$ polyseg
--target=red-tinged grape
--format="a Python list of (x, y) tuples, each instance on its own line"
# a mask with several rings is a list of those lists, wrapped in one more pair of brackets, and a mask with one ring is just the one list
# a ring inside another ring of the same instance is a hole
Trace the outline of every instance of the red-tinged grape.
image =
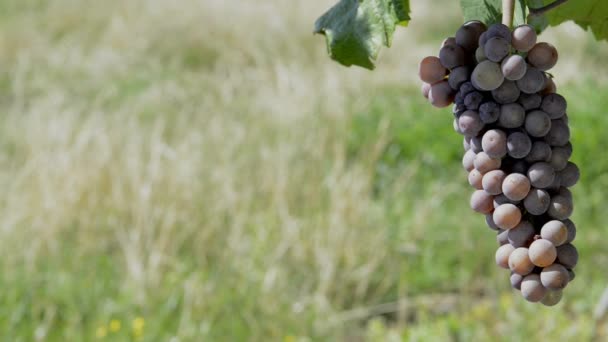
[(571, 187), (575, 185), (578, 181), (580, 177), (580, 172), (578, 166), (574, 163), (568, 162), (566, 166), (563, 170), (559, 171), (559, 176), (561, 181), (561, 185), (565, 187)]
[(517, 173), (510, 173), (504, 180), (502, 184), (502, 191), (505, 196), (510, 199), (514, 201), (519, 201), (524, 199), (528, 194), (530, 190), (530, 181), (525, 175)]
[(549, 163), (556, 171), (560, 171), (564, 169), (567, 165), (572, 153), (572, 149), (570, 144), (563, 146), (559, 146), (553, 147)]
[(419, 65), (419, 76), (422, 81), (427, 83), (432, 84), (436, 83), (444, 79), (447, 74), (446, 67), (442, 66), (439, 58), (434, 56), (430, 56), (423, 58)]
[(468, 80), (470, 73), (470, 72), (469, 68), (465, 66), (460, 66), (462, 67), (457, 67), (452, 70), (450, 74), (448, 79), (448, 83), (453, 90), (458, 90), (461, 85)]
[(537, 274), (530, 274), (525, 276), (521, 283), (521, 293), (525, 299), (531, 302), (539, 302), (546, 296), (547, 290), (542, 284), (540, 280), (540, 276)]
[(543, 73), (539, 70), (531, 66), (527, 66), (526, 72), (522, 78), (516, 81), (517, 86), (523, 93), (530, 94), (536, 93), (543, 89), (545, 85), (545, 77)]
[(475, 91), (468, 94), (464, 97), (464, 103), (467, 109), (472, 110), (476, 110), (480, 107), (479, 106), (483, 100), (483, 96), (480, 92)]
[(482, 184), (482, 180), (484, 176), (485, 175), (481, 174), (478, 170), (474, 169), (472, 170), (471, 170), (468, 176), (468, 180), (470, 185), (474, 188), (478, 190), (479, 190), (483, 189)]
[(558, 54), (556, 48), (552, 45), (546, 42), (542, 42), (534, 45), (534, 47), (528, 52), (527, 57), (528, 62), (533, 66), (539, 69), (539, 70), (546, 71), (552, 68), (557, 62), (558, 58)]
[(439, 48), (441, 48), (447, 45), (456, 45), (456, 42), (455, 37), (449, 37), (445, 39), (444, 40)]
[(520, 247), (515, 249), (515, 250), (511, 252), (508, 260), (508, 264), (511, 271), (518, 274), (524, 276), (528, 274), (533, 270), (535, 266), (530, 260), (528, 253), (528, 248)]
[(563, 294), (564, 293), (560, 290), (548, 290), (544, 298), (540, 301), (543, 305), (548, 306), (553, 306), (557, 304), (561, 301)]
[(516, 55), (512, 55), (507, 57), (502, 61), (501, 65), (501, 69), (505, 79), (512, 81), (516, 81), (522, 78), (525, 74), (527, 69), (527, 65), (523, 57)]
[(454, 93), (452, 89), (449, 85), (448, 81), (444, 80), (432, 85), (430, 90), (428, 99), (433, 106), (440, 108), (446, 107), (453, 103)]
[(520, 223), (521, 219), (521, 213), (520, 209), (516, 206), (512, 204), (506, 204), (499, 205), (494, 211), (493, 214), (493, 218), (495, 223), (499, 228), (507, 230), (516, 227)]
[(548, 95), (554, 93), (556, 93), (557, 90), (555, 82), (554, 82), (552, 77), (546, 77), (545, 82), (545, 87), (539, 92), (543, 95)]
[(506, 245), (504, 244), (509, 244), (508, 239), (508, 230), (504, 230), (499, 228), (496, 239), (499, 246)]
[(501, 70), (500, 65), (488, 60), (486, 60), (479, 63), (475, 68), (471, 76), (471, 81), (474, 87), (480, 90), (486, 91), (490, 91), (495, 89), (499, 87), (504, 81), (504, 77)]
[(550, 146), (546, 142), (542, 141), (534, 141), (531, 148), (529, 154), (525, 157), (525, 161), (531, 163), (540, 161), (547, 162), (551, 160), (552, 154), (552, 150)]
[(428, 99), (429, 93), (431, 88), (431, 84), (424, 82), (423, 81), (421, 88), (421, 92), (424, 97)]
[(476, 153), (470, 150), (466, 152), (465, 153), (462, 160), (462, 162), (463, 168), (468, 172), (469, 172), (474, 169), (474, 161), (476, 157)]
[(479, 171), (484, 174), (490, 171), (495, 170), (500, 168), (501, 164), (501, 160), (489, 157), (486, 152), (479, 152), (476, 156), (474, 160), (474, 167)]
[(491, 25), (487, 30), (486, 35), (486, 44), (489, 39), (496, 37), (499, 37), (505, 40), (509, 43), (511, 43), (512, 38), (511, 31), (508, 26), (505, 25), (500, 23), (499, 23)]
[(535, 94), (531, 94), (521, 93), (518, 102), (526, 111), (539, 108), (541, 107), (542, 99), (541, 95)]
[(541, 105), (541, 109), (549, 115), (552, 120), (561, 118), (566, 112), (567, 107), (567, 103), (563, 96), (555, 93), (551, 93), (543, 97)]
[(495, 257), (496, 264), (501, 267), (507, 269), (509, 269), (509, 257), (511, 254), (515, 249), (514, 247), (509, 244), (504, 244), (499, 247), (496, 252)]
[(515, 28), (512, 33), (512, 39), (511, 43), (515, 49), (522, 52), (526, 52), (530, 50), (536, 43), (537, 36), (535, 31), (533, 27), (529, 25), (522, 25)]
[(550, 195), (545, 190), (532, 188), (526, 197), (523, 202), (525, 208), (530, 214), (535, 215), (541, 215), (547, 211), (549, 207), (550, 203)]
[(540, 110), (535, 110), (530, 112), (526, 115), (525, 122), (524, 126), (529, 135), (533, 137), (543, 137), (550, 131), (552, 122), (548, 115), (544, 112)]
[(555, 176), (555, 171), (551, 165), (545, 162), (536, 162), (530, 166), (527, 175), (530, 181), (532, 186), (536, 188), (544, 188), (548, 187), (553, 183)]
[(507, 235), (509, 243), (516, 248), (520, 247), (524, 247), (528, 245), (528, 241), (529, 241), (534, 237), (535, 233), (535, 229), (532, 223), (528, 221), (521, 221), (517, 226), (509, 230)]
[(472, 110), (468, 110), (461, 114), (461, 115), (458, 119), (458, 125), (460, 130), (464, 135), (469, 136), (474, 136), (478, 135), (481, 130), (483, 129), (484, 125), (479, 116), (477, 112)]
[(525, 157), (531, 152), (532, 142), (530, 138), (527, 134), (520, 132), (514, 132), (508, 135), (507, 142), (507, 151), (509, 156), (516, 159), (520, 159)]
[(551, 128), (545, 137), (545, 141), (552, 146), (563, 146), (567, 144), (570, 139), (570, 130), (568, 126), (561, 118), (557, 120), (552, 120)]
[(498, 120), (500, 113), (500, 106), (494, 102), (485, 102), (480, 105), (479, 110), (479, 115), (482, 122), (486, 124), (494, 123)]
[(487, 214), (485, 215), (486, 225), (491, 229), (497, 231), (501, 230), (500, 229), (494, 222), (493, 219), (493, 215), (491, 214)]
[(495, 62), (501, 62), (508, 54), (510, 49), (510, 45), (507, 41), (502, 38), (498, 37), (494, 37), (489, 39), (488, 39), (484, 46), (484, 53), (488, 60)]
[(461, 66), (465, 64), (465, 52), (460, 46), (456, 45), (446, 45), (440, 49), (439, 54), (439, 59), (442, 66), (448, 69), (453, 69), (456, 67)]
[(525, 120), (525, 111), (522, 106), (516, 103), (512, 103), (508, 104), (501, 105), (500, 114), (498, 119), (498, 123), (501, 127), (508, 128), (516, 128), (522, 126)]
[(480, 22), (476, 21), (469, 24), (465, 24), (458, 29), (455, 36), (455, 40), (458, 45), (462, 46), (462, 48), (468, 51), (472, 51), (476, 48), (478, 43), (479, 37), (485, 30), (485, 25)]
[(567, 229), (567, 238), (566, 243), (570, 243), (574, 241), (576, 237), (576, 227), (574, 223), (569, 219), (567, 219), (563, 221)]
[(566, 268), (560, 264), (554, 264), (546, 267), (541, 271), (540, 276), (541, 281), (544, 287), (551, 290), (557, 290), (565, 288), (569, 281), (569, 276), (568, 272)]
[(501, 130), (497, 129), (491, 129), (484, 134), (481, 142), (483, 151), (487, 153), (491, 158), (501, 158), (505, 156), (507, 152), (507, 137), (505, 132)]
[(529, 249), (529, 255), (530, 259), (534, 265), (541, 267), (545, 267), (551, 265), (555, 261), (557, 256), (557, 252), (556, 248), (550, 241), (543, 239), (538, 239), (531, 243)]
[(502, 184), (506, 176), (505, 172), (501, 170), (492, 170), (485, 174), (482, 179), (481, 184), (483, 189), (490, 194), (494, 195), (498, 195), (502, 193)]
[(565, 244), (557, 247), (557, 258), (558, 262), (567, 268), (571, 269), (575, 267), (578, 262), (578, 252), (576, 248), (571, 244)]
[(559, 246), (567, 242), (568, 235), (568, 231), (566, 225), (562, 222), (558, 220), (551, 220), (544, 224), (541, 229), (540, 234), (542, 238), (551, 242), (556, 246)]
[(522, 275), (515, 273), (512, 272), (510, 278), (511, 286), (515, 289), (520, 290), (521, 288), (521, 284), (524, 277)]
[(549, 207), (547, 211), (549, 216), (558, 220), (564, 220), (570, 217), (573, 211), (573, 206), (572, 199), (562, 195), (558, 195), (552, 196)]
[(505, 104), (512, 103), (517, 101), (520, 95), (520, 90), (513, 81), (505, 80), (501, 86), (496, 89), (492, 90), (492, 96), (495, 101), (500, 104)]
[(473, 210), (480, 213), (485, 214), (489, 214), (493, 209), (493, 196), (489, 194), (483, 190), (476, 190), (472, 195), (470, 201), (470, 205)]

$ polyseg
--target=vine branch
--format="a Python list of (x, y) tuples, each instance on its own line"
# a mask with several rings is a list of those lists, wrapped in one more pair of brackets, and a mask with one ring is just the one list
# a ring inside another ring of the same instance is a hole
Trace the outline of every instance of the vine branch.
[(551, 10), (568, 1), (569, 0), (555, 0), (555, 1), (545, 6), (538, 8), (531, 8), (529, 9), (530, 13), (530, 15), (539, 16)]
[(503, 0), (502, 3), (502, 23), (511, 29), (513, 21), (514, 11), (515, 0)]

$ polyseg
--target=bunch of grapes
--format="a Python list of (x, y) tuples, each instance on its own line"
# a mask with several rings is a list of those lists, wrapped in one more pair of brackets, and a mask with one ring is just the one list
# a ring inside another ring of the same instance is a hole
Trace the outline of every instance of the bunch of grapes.
[(572, 195), (568, 188), (576, 184), (579, 178), (579, 169), (570, 159), (572, 152), (565, 99), (557, 93), (552, 76), (546, 72), (557, 63), (558, 53), (553, 45), (543, 42), (537, 43), (536, 31), (529, 25), (518, 26), (512, 30), (502, 24), (494, 24), (488, 28), (480, 21), (470, 21), (460, 27), (454, 37), (447, 38), (442, 44), (438, 57), (428, 56), (421, 61), (419, 69), (423, 94), (435, 107), (446, 107), (453, 103), (454, 129), (464, 136), (464, 149), (463, 166), (468, 173), (469, 184), (476, 189), (471, 197), (470, 204), (473, 210), (484, 215), (487, 225), (497, 232), (498, 249), (494, 258), (499, 266), (510, 270), (511, 286), (520, 291), (526, 300), (552, 306), (561, 300), (562, 290), (574, 277), (573, 269), (578, 261), (578, 250), (571, 244), (576, 234), (575, 224), (569, 219), (573, 210)]

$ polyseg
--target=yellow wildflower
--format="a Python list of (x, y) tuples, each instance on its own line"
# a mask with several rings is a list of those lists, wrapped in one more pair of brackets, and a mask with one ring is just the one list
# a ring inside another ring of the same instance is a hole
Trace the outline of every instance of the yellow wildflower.
[(110, 321), (109, 328), (111, 332), (116, 332), (120, 330), (121, 328), (121, 322), (118, 320), (114, 319)]
[(101, 326), (97, 328), (96, 333), (96, 337), (100, 339), (103, 338), (107, 335), (107, 330), (105, 326)]
[(134, 319), (132, 323), (133, 333), (136, 338), (142, 337), (145, 324), (145, 322), (143, 318), (142, 317), (138, 317)]

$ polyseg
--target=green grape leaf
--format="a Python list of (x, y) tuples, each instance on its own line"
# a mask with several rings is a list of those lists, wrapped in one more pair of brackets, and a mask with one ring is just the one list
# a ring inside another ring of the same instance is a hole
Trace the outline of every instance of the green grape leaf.
[(397, 25), (406, 26), (410, 18), (409, 0), (341, 0), (315, 21), (314, 33), (325, 34), (328, 52), (331, 58), (346, 66), (356, 65), (372, 70), (375, 66), (375, 62), (382, 46), (390, 47), (393, 35)]
[[(584, 29), (590, 29), (598, 40), (608, 40), (608, 1), (604, 0), (570, 0), (552, 9), (540, 16), (530, 15), (530, 19), (535, 21), (544, 20), (550, 25), (554, 26), (566, 21), (572, 20)], [(530, 8), (537, 8), (554, 2), (554, 0), (528, 0), (528, 4)]]
[[(459, 0), (465, 21), (474, 20), (478, 20), (483, 22), (487, 25), (489, 25), (502, 22), (502, 0)], [(526, 5), (524, 0), (517, 0), (515, 3), (515, 11), (513, 21), (513, 25), (515, 26), (526, 23)]]

